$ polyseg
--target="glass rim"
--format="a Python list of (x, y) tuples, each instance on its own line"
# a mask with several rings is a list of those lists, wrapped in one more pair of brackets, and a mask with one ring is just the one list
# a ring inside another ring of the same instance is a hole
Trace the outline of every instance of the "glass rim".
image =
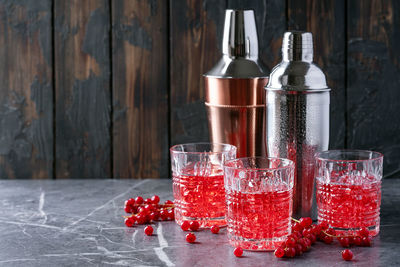
[[(237, 147), (233, 145), (225, 143), (202, 142), (201, 142), (193, 142), (195, 143), (191, 143), (177, 144), (173, 146), (169, 149), (171, 153), (178, 154), (190, 154), (194, 155), (199, 154), (221, 154), (228, 153), (232, 151), (237, 151)], [(188, 146), (190, 145), (192, 146), (197, 145), (219, 145), (223, 147), (230, 147), (230, 149), (226, 151), (208, 151), (210, 152), (202, 151), (180, 151), (175, 149), (179, 146)]]
[[(327, 150), (315, 153), (315, 159), (319, 161), (334, 162), (366, 162), (373, 161), (381, 159), (383, 159), (383, 154), (379, 152), (370, 150), (349, 149), (336, 149), (332, 150)], [(373, 158), (361, 159), (335, 159), (322, 156), (331, 152), (336, 152), (341, 154), (354, 153), (368, 153), (373, 156), (371, 157)]]
[[(242, 158), (237, 158), (225, 161), (223, 166), (224, 170), (226, 168), (239, 170), (258, 171), (265, 171), (280, 170), (293, 168), (294, 170), (295, 165), (294, 161), (291, 160), (286, 158), (272, 157), (240, 157)], [(238, 167), (226, 166), (226, 164), (228, 164), (231, 162), (242, 160), (244, 160), (245, 159), (255, 159), (274, 160), (279, 160), (283, 162), (288, 162), (288, 165), (274, 168), (254, 168)]]

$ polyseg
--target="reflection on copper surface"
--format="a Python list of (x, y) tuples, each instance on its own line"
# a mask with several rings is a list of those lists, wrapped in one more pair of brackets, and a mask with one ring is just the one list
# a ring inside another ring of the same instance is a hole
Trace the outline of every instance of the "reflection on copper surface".
[(264, 86), (268, 83), (268, 78), (238, 79), (219, 78), (205, 77), (205, 86), (206, 106), (208, 117), (211, 141), (219, 143), (228, 143), (237, 146), (237, 157), (261, 156), (265, 156), (264, 124), (265, 122), (265, 95)]

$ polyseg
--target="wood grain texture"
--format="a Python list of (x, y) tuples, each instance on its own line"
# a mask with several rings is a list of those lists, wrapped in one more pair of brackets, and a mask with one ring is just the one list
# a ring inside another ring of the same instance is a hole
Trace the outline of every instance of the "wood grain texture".
[(384, 153), (384, 173), (386, 177), (398, 177), (400, 173), (400, 115), (398, 117), (400, 93), (400, 27), (400, 19), (399, 15), (400, 5), (399, 1), (363, 1), (349, 0), (348, 5), (348, 70), (348, 105), (347, 109), (348, 115), (348, 146), (352, 148), (376, 150)]
[(225, 1), (211, 0), (207, 0), (203, 1), (199, 0), (188, 1), (184, 0), (173, 0), (170, 4), (170, 17), (171, 23), (170, 27), (171, 53), (171, 83), (170, 102), (171, 106), (170, 110), (171, 114), (171, 145), (180, 143), (208, 141), (209, 139), (206, 113), (204, 103), (204, 82), (202, 74), (208, 71), (217, 61), (221, 55), (221, 50), (222, 34), (225, 10), (226, 5)]
[(112, 1), (113, 67), (113, 101), (114, 113), (113, 124), (114, 178), (145, 178), (168, 177), (169, 171), (168, 152), (169, 119), (168, 106), (168, 15), (168, 2), (164, 0), (141, 1), (137, 0), (120, 0)]
[(227, 7), (233, 9), (253, 9), (255, 13), (258, 34), (260, 58), (270, 70), (281, 61), (281, 48), (283, 35), (287, 28), (286, 7), (286, 1), (278, 0), (228, 0), (228, 4)]
[(53, 99), (51, 32), (51, 0), (44, 0), (37, 3), (33, 1), (12, 0), (6, 1), (2, 0), (0, 4), (0, 104), (0, 178), (51, 178), (53, 174)]
[(314, 62), (318, 64), (327, 76), (328, 85), (331, 89), (330, 116), (330, 148), (345, 148), (346, 128), (346, 70), (345, 47), (346, 37), (345, 14), (345, 0), (312, 0), (304, 1), (288, 0), (288, 16), (289, 30), (302, 30), (312, 32), (314, 40)]
[(54, 5), (55, 26), (54, 24), (55, 40), (56, 103), (56, 178), (70, 177), (91, 178), (111, 177), (110, 162), (110, 80), (110, 48), (109, 39), (110, 21), (108, 0), (87, 0), (83, 1), (75, 0), (71, 1), (55, 0)]

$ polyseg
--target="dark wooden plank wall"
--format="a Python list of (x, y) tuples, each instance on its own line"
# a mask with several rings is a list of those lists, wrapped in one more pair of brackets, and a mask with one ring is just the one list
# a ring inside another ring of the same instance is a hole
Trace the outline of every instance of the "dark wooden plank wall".
[(385, 155), (384, 168), (385, 177), (400, 177), (400, 118), (399, 114), (400, 108), (400, 19), (400, 2), (395, 0), (381, 1), (374, 0), (366, 1), (349, 0), (347, 8), (348, 12), (348, 42), (347, 57), (348, 61), (347, 68), (347, 106), (348, 122), (347, 129), (348, 141), (347, 146), (380, 151)]
[(53, 120), (53, 85), (52, 30), (51, 26), (52, 12), (50, 0), (37, 1), (22, 1), (9, 0), (0, 2), (0, 106), (0, 178), (20, 178), (24, 177), (49, 178), (53, 176), (54, 149)]
[(113, 87), (113, 148), (114, 176), (123, 178), (134, 177), (168, 177), (168, 151), (169, 145), (168, 134), (169, 130), (168, 77), (168, 2), (164, 0), (145, 1), (137, 0), (119, 0), (112, 2), (112, 30), (113, 46), (112, 60), (113, 71), (112, 75)]
[(55, 126), (56, 132), (56, 177), (65, 178), (69, 177), (98, 178), (111, 177), (111, 167), (110, 116), (111, 112), (110, 83), (110, 29), (109, 2), (105, 0), (76, 0), (70, 1), (54, 0), (54, 35), (55, 72), (56, 114)]
[(70, 0), (5, 0), (0, 2), (0, 139), (0, 178), (95, 178), (106, 177), (127, 178), (166, 177), (169, 173), (169, 146), (179, 143), (209, 140), (203, 99), (203, 80), (201, 74), (210, 69), (220, 56), (225, 8), (251, 8), (255, 10), (258, 27), (261, 57), (270, 69), (279, 62), (282, 35), (286, 29), (306, 30), (314, 33), (315, 61), (326, 72), (331, 88), (331, 148), (356, 148), (382, 151), (386, 155), (384, 170), (387, 177), (400, 176), (400, 116), (396, 116), (400, 108), (400, 52), (399, 5), (397, 1), (315, 0), (224, 0)]

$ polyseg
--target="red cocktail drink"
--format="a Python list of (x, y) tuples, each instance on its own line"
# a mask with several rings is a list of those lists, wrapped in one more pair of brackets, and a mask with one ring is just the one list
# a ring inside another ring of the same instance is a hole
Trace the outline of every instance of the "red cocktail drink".
[(225, 184), (227, 203), (227, 211), (226, 215), (228, 227), (228, 238), (230, 243), (234, 246), (249, 250), (273, 250), (280, 245), (291, 232), (290, 226), (292, 211), (292, 206), (294, 165), (292, 161), (285, 159), (263, 158), (240, 158), (242, 159), (232, 160), (227, 162), (224, 167), (225, 175)]
[(222, 166), (225, 160), (235, 158), (236, 154), (236, 148), (230, 145), (216, 144), (188, 144), (184, 145), (178, 145), (171, 148), (171, 155), (173, 178), (173, 189), (175, 208), (175, 220), (180, 225), (185, 221), (198, 221), (201, 227), (210, 227), (214, 225), (226, 225), (225, 214), (226, 207), (225, 198), (224, 179)]
[(318, 222), (326, 222), (338, 232), (344, 234), (355, 234), (361, 227), (365, 227), (369, 229), (370, 235), (374, 236), (379, 233), (380, 221), (381, 189), (382, 167), (383, 156), (380, 153), (368, 151), (328, 151), (320, 153), (317, 157), (317, 171), (316, 184), (317, 190)]

